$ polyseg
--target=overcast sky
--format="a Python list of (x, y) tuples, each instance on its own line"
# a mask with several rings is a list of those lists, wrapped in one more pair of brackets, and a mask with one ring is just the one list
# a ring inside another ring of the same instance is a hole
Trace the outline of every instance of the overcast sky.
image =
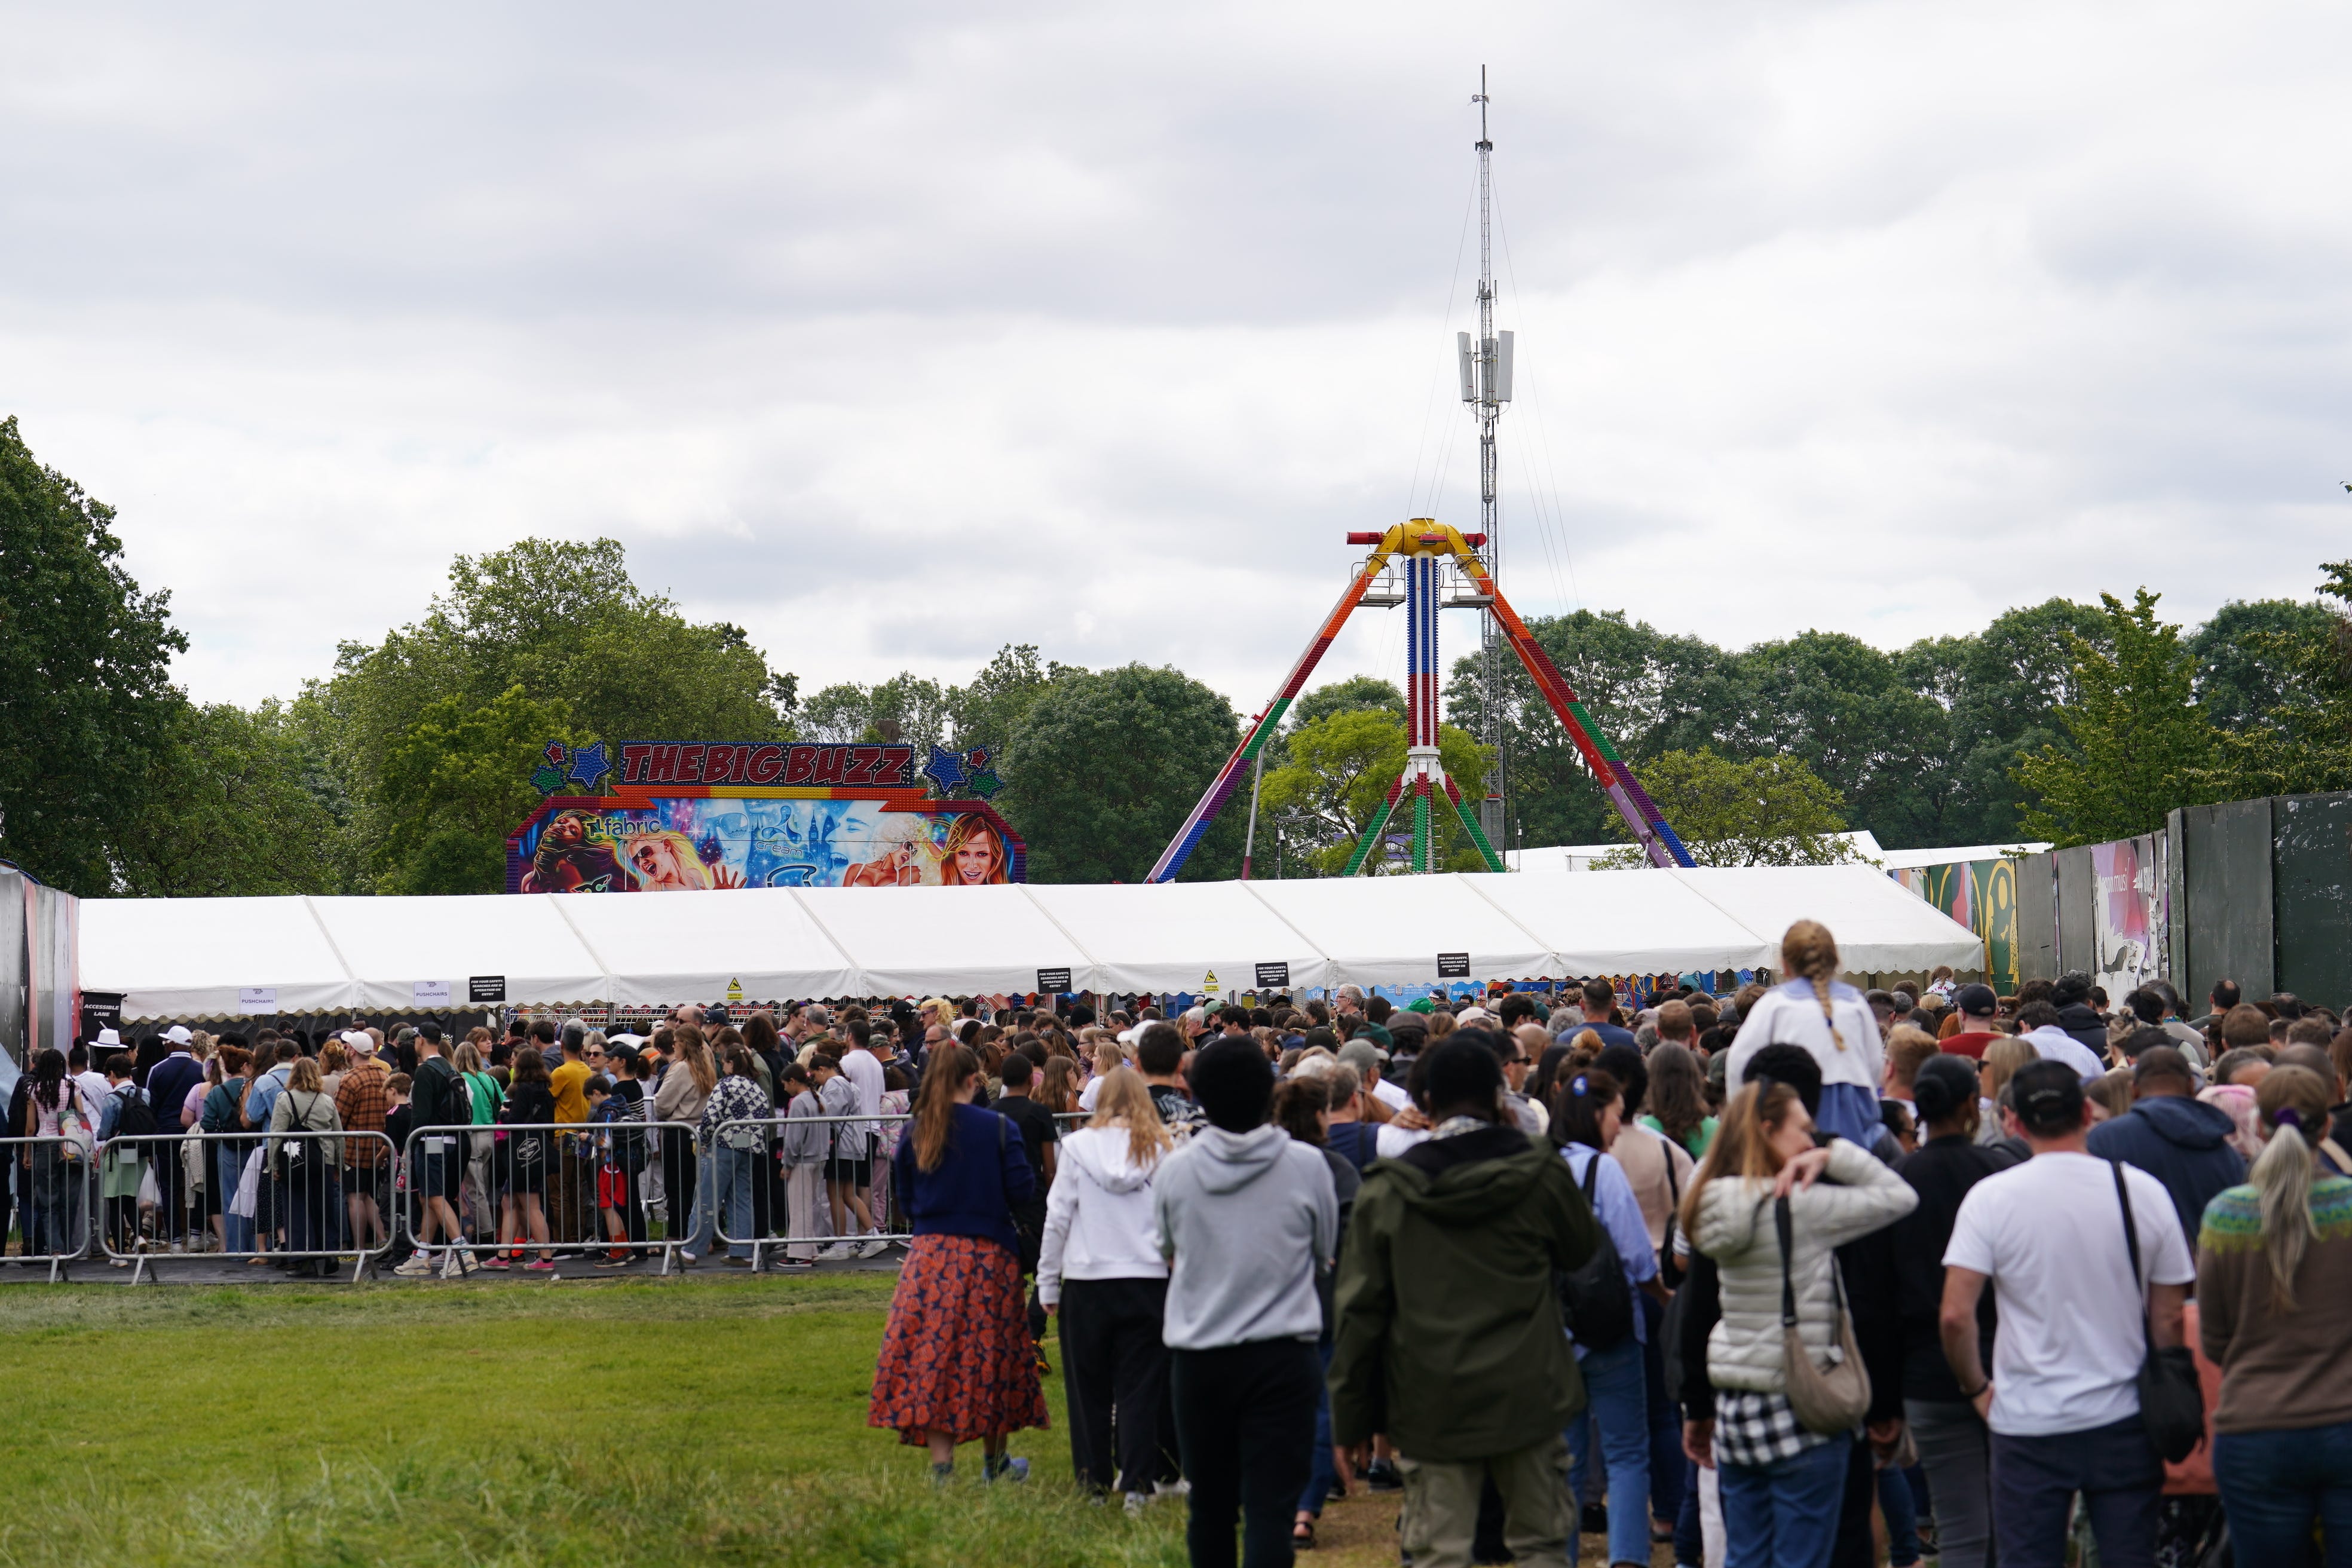
[[(452, 556), (534, 534), (623, 539), (640, 582), (739, 624), (804, 687), (912, 669), (955, 680), (1012, 640), (1082, 664), (1175, 663), (1255, 710), (1311, 633), (1356, 556), (1341, 536), (1422, 511), (1475, 525), (1475, 441), (1450, 383), (1453, 331), (1470, 323), (1475, 78), (1492, 68), (1503, 324), (1518, 332), (1518, 401), (1504, 417), (1505, 589), (1525, 615), (1607, 607), (1735, 646), (1819, 626), (1893, 647), (2047, 596), (2154, 587), (2184, 621), (2231, 597), (2305, 596), (2351, 523), (2352, 11), (2314, 4), (1269, 5), (1227, 5), (10, 7), (0, 66), (0, 401), (38, 454), (116, 507), (132, 567), (192, 636), (180, 677), (202, 700), (290, 696), (345, 637), (370, 641), (422, 612)], [(1402, 617), (1365, 611), (1322, 672), (1402, 674)], [(1448, 658), (1475, 634), (1449, 618)]]

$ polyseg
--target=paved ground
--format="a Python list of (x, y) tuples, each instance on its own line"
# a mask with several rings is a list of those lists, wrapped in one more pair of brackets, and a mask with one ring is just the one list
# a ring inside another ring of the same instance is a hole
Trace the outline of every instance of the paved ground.
[[(141, 1283), (212, 1286), (264, 1283), (323, 1283), (314, 1279), (296, 1280), (272, 1266), (198, 1255), (151, 1256)], [(511, 1280), (522, 1283), (661, 1276), (660, 1258), (646, 1258), (625, 1269), (600, 1269), (586, 1257), (559, 1257), (555, 1272), (477, 1270), (476, 1280)], [(793, 1277), (808, 1278), (840, 1272), (895, 1272), (904, 1254), (895, 1247), (876, 1258), (820, 1262), (810, 1268), (777, 1271)], [(68, 1265), (63, 1274), (69, 1282), (87, 1284), (129, 1284), (139, 1271), (129, 1266), (114, 1268), (103, 1258)], [(20, 1264), (12, 1259), (0, 1266), (0, 1286), (46, 1284), (50, 1277), (48, 1263)], [(688, 1278), (759, 1279), (766, 1276), (707, 1261), (684, 1273)], [(429, 1288), (441, 1282), (436, 1279), (404, 1279), (379, 1266), (373, 1278), (384, 1282)], [(342, 1265), (340, 1279), (351, 1279), (352, 1264)]]

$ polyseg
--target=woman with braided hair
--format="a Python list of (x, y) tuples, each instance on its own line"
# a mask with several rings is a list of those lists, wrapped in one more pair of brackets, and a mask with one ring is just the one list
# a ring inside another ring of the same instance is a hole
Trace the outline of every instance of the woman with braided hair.
[(1727, 1064), (1727, 1082), (1740, 1084), (1748, 1060), (1767, 1046), (1784, 1044), (1803, 1047), (1821, 1067), (1823, 1088), (1817, 1128), (1874, 1151), (1887, 1137), (1878, 1111), (1878, 1096), (1884, 1071), (1884, 1041), (1874, 1013), (1860, 991), (1837, 980), (1840, 956), (1832, 934), (1817, 921), (1800, 919), (1784, 934), (1781, 953), (1785, 982), (1761, 996), (1741, 1019)]
[(2352, 1283), (2352, 1181), (2336, 1174), (2317, 1158), (2328, 1133), (2332, 1086), (2308, 1068), (2286, 1065), (2272, 1070), (2254, 1091), (2259, 1121), (2267, 1141), (2245, 1184), (2212, 1198), (2202, 1216), (2197, 1281), (2198, 1328), (2205, 1355), (2221, 1367), (2221, 1394), (2211, 1418), (2213, 1468), (2239, 1563), (2311, 1563), (2315, 1522), (2325, 1538), (2324, 1561), (2332, 1568), (2352, 1563), (2352, 1320), (2340, 1306)]

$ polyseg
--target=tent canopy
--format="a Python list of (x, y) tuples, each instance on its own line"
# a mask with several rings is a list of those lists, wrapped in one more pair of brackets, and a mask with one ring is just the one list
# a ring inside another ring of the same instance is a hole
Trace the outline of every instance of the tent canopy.
[[(1837, 936), (1849, 972), (1894, 973), (1981, 966), (1981, 940), (1874, 868), (1852, 866), (1615, 871), (1569, 877), (1489, 874), (1154, 885), (744, 889), (670, 895), (82, 900), (81, 985), (123, 994), (126, 1018), (270, 1013), (467, 1005), (470, 979), (496, 975), (509, 1004), (669, 1004), (740, 994), (759, 998), (1040, 991), (1066, 969), (1076, 991), (1201, 991), (1253, 989), (1260, 966), (1281, 965), (1292, 988), (1745, 969), (1777, 964), (1780, 933), (1797, 918), (1819, 919)], [(1440, 973), (1441, 955), (1466, 959), (1467, 974)]]

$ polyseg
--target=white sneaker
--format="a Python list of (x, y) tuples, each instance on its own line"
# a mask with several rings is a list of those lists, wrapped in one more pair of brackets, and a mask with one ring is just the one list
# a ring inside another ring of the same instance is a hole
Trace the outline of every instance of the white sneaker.
[(867, 1239), (857, 1249), (857, 1256), (863, 1258), (872, 1258), (887, 1251), (890, 1245), (889, 1241), (877, 1236)]
[(1155, 1483), (1155, 1493), (1160, 1497), (1175, 1496), (1183, 1497), (1189, 1495), (1192, 1489), (1189, 1480), (1181, 1478), (1173, 1481), (1162, 1481)]
[(394, 1275), (405, 1278), (430, 1278), (436, 1272), (436, 1265), (422, 1252), (412, 1256), (391, 1270)]
[(856, 1249), (850, 1242), (843, 1241), (831, 1244), (820, 1249), (817, 1255), (819, 1260), (829, 1261), (845, 1260), (856, 1256)]
[(1149, 1494), (1130, 1492), (1124, 1495), (1124, 1510), (1129, 1518), (1141, 1516), (1151, 1499)]

